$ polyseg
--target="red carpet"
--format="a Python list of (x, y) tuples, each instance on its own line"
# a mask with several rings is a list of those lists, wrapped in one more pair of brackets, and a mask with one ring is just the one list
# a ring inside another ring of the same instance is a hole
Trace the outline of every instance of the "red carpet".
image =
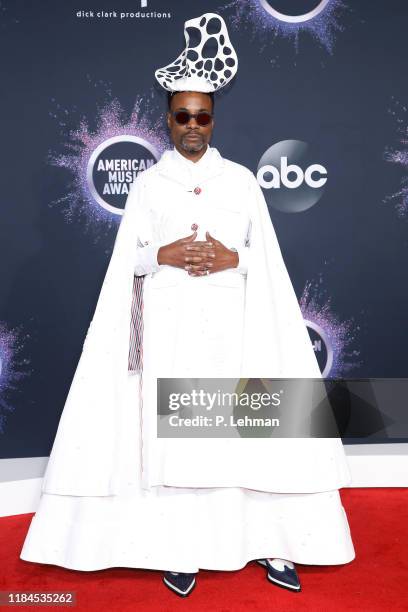
[[(285, 612), (306, 610), (314, 612), (321, 612), (357, 610), (361, 612), (408, 610), (408, 488), (375, 489), (342, 489), (342, 497), (350, 525), (357, 558), (349, 564), (341, 566), (297, 566), (303, 590), (299, 593), (288, 592), (267, 582), (264, 569), (252, 562), (238, 572), (201, 571), (198, 577), (196, 588), (188, 598), (182, 599), (170, 592), (161, 582), (161, 572), (120, 568), (91, 572), (74, 571), (55, 566), (25, 562), (18, 558), (32, 514), (0, 518), (0, 591), (14, 590), (37, 591), (77, 591), (77, 604), (73, 609), (87, 611), (98, 610), (119, 611), (150, 610), (171, 611), (176, 610), (235, 612), (248, 609), (255, 610)], [(30, 609), (50, 610), (50, 607), (35, 606)], [(5, 609), (23, 609), (20, 605), (14, 607)], [(63, 610), (68, 607), (57, 607)]]

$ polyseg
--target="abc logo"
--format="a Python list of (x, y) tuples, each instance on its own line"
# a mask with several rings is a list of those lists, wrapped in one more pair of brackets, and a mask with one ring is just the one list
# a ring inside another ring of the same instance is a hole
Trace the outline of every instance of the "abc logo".
[[(259, 170), (257, 175), (259, 184), (265, 189), (274, 188), (280, 188), (281, 184), (288, 188), (293, 189), (299, 187), (305, 181), (307, 185), (313, 188), (318, 188), (325, 184), (327, 180), (325, 168), (319, 164), (312, 164), (303, 172), (299, 166), (295, 164), (288, 165), (288, 161), (286, 155), (281, 160), (280, 172), (276, 167), (268, 165), (264, 166)], [(273, 176), (271, 181), (265, 180), (265, 173), (269, 173)], [(324, 178), (313, 179), (313, 173), (317, 173)], [(295, 175), (292, 181), (289, 177), (289, 172)]]
[(264, 192), (265, 197), (268, 203), (275, 208), (284, 212), (300, 212), (311, 207), (322, 197), (327, 179), (327, 170), (322, 164), (316, 163), (311, 152), (308, 144), (302, 141), (294, 140), (285, 140), (273, 145), (264, 153), (259, 162), (257, 172), (257, 180)]

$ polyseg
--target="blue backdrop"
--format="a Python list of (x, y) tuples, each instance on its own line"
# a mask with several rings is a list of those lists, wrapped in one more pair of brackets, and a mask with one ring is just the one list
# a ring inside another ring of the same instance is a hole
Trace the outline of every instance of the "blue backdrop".
[[(408, 87), (406, 75), (408, 4), (403, 0), (380, 2), (325, 0), (234, 0), (229, 2), (173, 0), (137, 0), (72, 2), (5, 0), (0, 4), (1, 110), (2, 125), (1, 180), (0, 411), (0, 457), (44, 456), (49, 453), (113, 246), (129, 184), (97, 164), (102, 160), (137, 159), (136, 172), (156, 159), (169, 144), (165, 124), (165, 95), (154, 80), (154, 70), (177, 58), (184, 45), (183, 21), (210, 11), (223, 15), (240, 62), (237, 77), (216, 99), (216, 126), (212, 143), (223, 156), (243, 164), (256, 174), (262, 157), (270, 147), (282, 157), (283, 143), (292, 139), (293, 161), (304, 171), (312, 164), (321, 164), (327, 180), (310, 207), (300, 210), (279, 207), (279, 188), (265, 190), (272, 219), (322, 370), (328, 378), (383, 379), (381, 403), (372, 389), (354, 407), (360, 415), (357, 431), (365, 441), (408, 440), (408, 428), (404, 405), (408, 331), (406, 320), (408, 289), (404, 274), (407, 258), (407, 117)], [(373, 428), (368, 417), (374, 405), (380, 424)], [(294, 202), (301, 202), (304, 185), (292, 190)]]

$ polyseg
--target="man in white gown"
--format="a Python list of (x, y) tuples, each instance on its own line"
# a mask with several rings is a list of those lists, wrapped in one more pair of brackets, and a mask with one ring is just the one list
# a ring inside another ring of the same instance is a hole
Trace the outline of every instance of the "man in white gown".
[[(219, 77), (211, 82), (190, 66), (185, 52), (173, 65), (184, 71), (180, 78), (162, 68), (155, 75), (169, 92), (167, 120), (174, 146), (156, 165), (138, 176), (130, 192), (108, 270), (61, 419), (43, 483), (43, 492), (20, 556), (25, 560), (89, 571), (118, 566), (165, 570), (164, 583), (182, 597), (192, 592), (199, 569), (237, 570), (254, 558), (267, 567), (267, 578), (273, 583), (298, 592), (301, 586), (294, 563), (330, 565), (349, 563), (356, 555), (338, 489), (351, 481), (340, 439), (158, 439), (156, 432), (157, 409), (156, 382), (158, 377), (320, 377), (320, 371), (282, 258), (263, 195), (251, 171), (224, 158), (209, 145), (214, 125), (214, 85), (223, 86)], [(219, 35), (229, 47), (229, 71), (224, 74), (224, 85), (236, 72), (237, 60), (222, 19), (213, 13), (185, 23), (204, 31), (210, 20), (219, 20)]]

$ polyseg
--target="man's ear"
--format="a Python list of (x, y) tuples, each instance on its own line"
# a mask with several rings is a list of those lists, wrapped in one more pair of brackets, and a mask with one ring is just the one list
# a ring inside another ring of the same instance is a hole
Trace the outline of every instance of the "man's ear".
[(171, 125), (170, 124), (171, 115), (169, 111), (167, 111), (166, 116), (167, 125), (170, 130)]

